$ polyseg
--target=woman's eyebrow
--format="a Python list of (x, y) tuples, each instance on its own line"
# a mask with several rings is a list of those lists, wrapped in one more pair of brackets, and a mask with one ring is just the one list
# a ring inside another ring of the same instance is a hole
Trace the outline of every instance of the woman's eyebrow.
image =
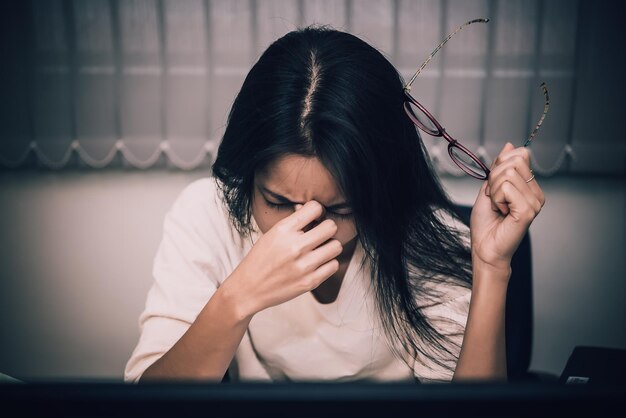
[[(269, 195), (281, 203), (290, 204), (303, 204), (307, 202), (295, 202), (291, 201), (287, 198), (277, 193), (270, 190), (263, 186), (259, 186), (260, 191), (265, 195)], [(342, 202), (329, 206), (324, 206), (328, 210), (334, 210), (350, 208), (350, 205), (346, 202)]]

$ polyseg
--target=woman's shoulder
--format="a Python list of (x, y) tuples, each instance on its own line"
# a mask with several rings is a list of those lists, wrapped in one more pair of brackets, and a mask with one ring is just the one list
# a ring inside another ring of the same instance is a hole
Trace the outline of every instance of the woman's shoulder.
[(204, 177), (193, 181), (184, 187), (175, 200), (173, 208), (191, 211), (199, 211), (197, 210), (222, 213), (226, 210), (226, 208), (221, 197), (221, 192), (216, 179), (213, 177)]
[[(470, 229), (468, 224), (463, 220), (459, 214), (453, 212), (449, 209), (440, 207), (433, 207), (433, 212), (438, 221), (447, 228), (452, 231), (460, 235), (463, 240), (469, 240), (470, 236)], [(465, 243), (469, 245), (469, 242)]]
[[(457, 300), (466, 300), (471, 293), (471, 288), (456, 277), (449, 277), (441, 273), (427, 272), (420, 268), (408, 263), (408, 274), (414, 278), (420, 278), (423, 280), (419, 280), (421, 292), (417, 299), (419, 308), (425, 308), (432, 307), (436, 310), (440, 309), (448, 303)], [(434, 227), (438, 232), (440, 236), (446, 235), (446, 245), (452, 245), (451, 243), (455, 241), (462, 245), (469, 253), (471, 246), (471, 239), (469, 226), (454, 212), (447, 208), (433, 206), (431, 209), (434, 216)], [(458, 251), (462, 248), (455, 248), (455, 253), (459, 255)], [(450, 240), (453, 236), (455, 240)]]
[(199, 203), (212, 201), (214, 197), (217, 197), (218, 193), (217, 180), (213, 177), (204, 177), (192, 181), (185, 186), (180, 193), (178, 199), (181, 199), (189, 201), (195, 201)]
[(177, 197), (170, 211), (169, 216), (176, 218), (180, 223), (184, 223), (200, 232), (205, 232), (231, 238), (237, 241), (238, 235), (229, 217), (229, 213), (221, 192), (218, 181), (213, 177), (205, 177), (193, 181), (185, 186)]

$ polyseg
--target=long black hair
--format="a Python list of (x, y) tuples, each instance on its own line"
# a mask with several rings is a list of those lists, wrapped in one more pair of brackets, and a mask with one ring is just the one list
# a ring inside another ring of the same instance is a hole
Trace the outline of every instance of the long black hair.
[(270, 45), (249, 72), (231, 108), (226, 129), (212, 168), (230, 212), (231, 219), (241, 235), (251, 232), (251, 203), (255, 173), (279, 157), (292, 154), (318, 158), (335, 179), (338, 187), (351, 206), (360, 241), (372, 268), (372, 282), (380, 318), (392, 347), (414, 357), (421, 355), (448, 369), (456, 364), (452, 340), (441, 333), (423, 315), (419, 300), (437, 303), (446, 297), (436, 286), (441, 282), (464, 287), (471, 287), (470, 252), (460, 235), (444, 223), (438, 213), (444, 212), (455, 218), (454, 206), (443, 190), (430, 164), (417, 130), (403, 111), (403, 80), (391, 63), (377, 50), (354, 35), (324, 27), (307, 27), (287, 34)]

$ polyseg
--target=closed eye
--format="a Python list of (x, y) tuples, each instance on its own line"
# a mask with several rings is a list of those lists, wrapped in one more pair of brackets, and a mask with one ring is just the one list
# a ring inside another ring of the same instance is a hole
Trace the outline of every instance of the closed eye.
[[(293, 204), (283, 203), (275, 203), (264, 199), (267, 206), (275, 210), (281, 211), (288, 210), (293, 210)], [(350, 213), (344, 214), (331, 211), (327, 210), (326, 212), (326, 216), (339, 220), (347, 220), (352, 218), (354, 214)]]
[(265, 200), (267, 206), (276, 210), (288, 210), (294, 207), (293, 206), (292, 204), (279, 204), (275, 203)]

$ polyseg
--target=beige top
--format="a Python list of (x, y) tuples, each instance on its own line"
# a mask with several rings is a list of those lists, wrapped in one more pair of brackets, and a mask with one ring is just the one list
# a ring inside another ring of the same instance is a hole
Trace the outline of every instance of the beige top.
[[(321, 304), (308, 292), (283, 304), (264, 310), (254, 316), (229, 368), (230, 378), (236, 381), (339, 381), (362, 380), (389, 381), (418, 379), (423, 382), (450, 381), (453, 373), (427, 361), (403, 360), (393, 353), (379, 324), (370, 282), (370, 265), (364, 262), (364, 250), (357, 244), (336, 300), (329, 304)], [(242, 237), (233, 226), (213, 178), (205, 178), (194, 182), (185, 188), (165, 217), (163, 237), (154, 261), (153, 273), (154, 282), (148, 294), (145, 309), (139, 318), (140, 338), (126, 366), (124, 380), (137, 381), (144, 371), (173, 346), (189, 327), (215, 291), (246, 255), (260, 235), (256, 222), (252, 219), (255, 230), (251, 237)], [(446, 302), (424, 308), (423, 312), (440, 331), (451, 336), (460, 346), (467, 317), (471, 292), (468, 288), (450, 287)], [(468, 229), (458, 222), (455, 227)]]

